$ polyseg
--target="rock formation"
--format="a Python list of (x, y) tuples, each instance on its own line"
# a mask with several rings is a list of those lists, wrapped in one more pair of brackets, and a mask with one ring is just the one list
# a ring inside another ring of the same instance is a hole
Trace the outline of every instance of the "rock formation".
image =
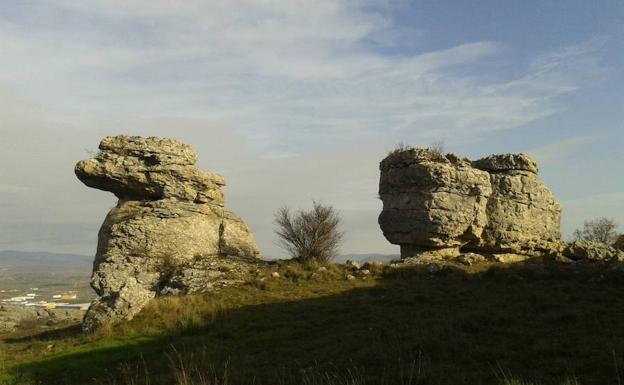
[(85, 330), (92, 330), (105, 323), (131, 319), (151, 299), (158, 294), (204, 291), (238, 282), (254, 267), (250, 263), (258, 258), (259, 253), (250, 230), (238, 216), (224, 209), (223, 177), (196, 168), (196, 155), (189, 146), (170, 139), (115, 136), (103, 139), (99, 146), (100, 152), (92, 159), (80, 161), (75, 168), (76, 175), (87, 186), (112, 192), (119, 198), (117, 205), (109, 212), (99, 232), (97, 250), (91, 284), (98, 296), (85, 315), (83, 326)]
[(583, 241), (575, 241), (566, 245), (561, 254), (572, 261), (597, 262), (624, 262), (624, 252), (613, 247), (603, 243)]
[(518, 259), (514, 255), (542, 255), (560, 249), (560, 206), (550, 192), (537, 177), (538, 167), (527, 155), (517, 154), (495, 155), (473, 162), (453, 154), (442, 154), (434, 150), (409, 148), (391, 153), (380, 164), (380, 179), (379, 194), (383, 204), (383, 210), (379, 218), (379, 223), (385, 237), (392, 243), (400, 245), (402, 258), (407, 258), (432, 254), (442, 257), (457, 257), (462, 250), (495, 255), (500, 259)]
[(379, 218), (379, 223), (385, 236), (391, 243), (401, 245), (401, 255), (404, 259), (426, 250), (435, 250), (439, 253), (450, 256), (457, 255), (461, 247), (480, 238), (487, 223), (486, 209), (488, 200), (492, 193), (488, 173), (472, 167), (469, 161), (453, 155), (446, 156), (427, 149), (411, 149), (391, 154), (380, 163), (381, 172), (379, 191), (380, 198), (383, 202), (383, 210)]

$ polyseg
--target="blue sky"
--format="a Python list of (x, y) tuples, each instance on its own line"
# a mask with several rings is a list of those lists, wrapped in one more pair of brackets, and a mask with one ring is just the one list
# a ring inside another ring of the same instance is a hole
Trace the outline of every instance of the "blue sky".
[(97, 228), (115, 201), (113, 195), (84, 187), (73, 177), (73, 163), (88, 156), (103, 136), (122, 133), (174, 137), (191, 144), (198, 151), (201, 167), (225, 175), (228, 206), (248, 221), (265, 256), (281, 255), (273, 242), (272, 213), (282, 205), (306, 208), (314, 198), (334, 205), (343, 213), (347, 235), (344, 253), (395, 252), (399, 249), (385, 241), (375, 221), (381, 206), (376, 197), (379, 160), (399, 141), (421, 146), (444, 140), (446, 149), (475, 159), (491, 153), (524, 152), (534, 155), (541, 165), (541, 177), (563, 204), (563, 236), (595, 216), (611, 216), (624, 226), (624, 154), (624, 2), (620, 1), (279, 1), (86, 1), (52, 0), (48, 1), (4, 1), (0, 10), (0, 207), (0, 249), (12, 249), (94, 253)]

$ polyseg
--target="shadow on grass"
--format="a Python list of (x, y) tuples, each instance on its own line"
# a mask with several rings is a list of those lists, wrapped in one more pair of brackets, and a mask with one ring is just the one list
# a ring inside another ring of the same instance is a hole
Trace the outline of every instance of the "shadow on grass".
[(4, 342), (9, 344), (42, 341), (46, 341), (50, 342), (63, 339), (70, 337), (76, 336), (82, 333), (81, 325), (73, 324), (71, 325), (61, 326), (57, 329), (49, 330), (43, 332), (35, 335), (29, 334), (13, 337), (10, 336), (3, 339)]
[[(246, 306), (203, 319), (202, 325), (159, 336), (96, 341), (18, 368), (19, 372), (41, 384), (81, 384), (100, 383), (124, 376), (130, 365), (144, 366), (141, 370), (149, 373), (151, 384), (174, 384), (171, 362), (179, 359), (201, 369), (229, 366), (229, 384), (318, 384), (325, 383), (364, 384), (502, 384), (501, 378), (511, 376), (547, 385), (563, 383), (565, 379), (576, 379), (578, 384), (599, 385), (619, 384), (622, 379), (624, 344), (624, 274), (621, 270), (537, 267), (516, 265), (472, 275), (448, 267), (433, 274), (418, 268), (397, 270), (381, 279), (372, 287), (353, 289), (339, 294), (297, 301)], [(350, 382), (303, 382), (305, 371), (328, 377), (344, 373), (361, 378)], [(35, 336), (28, 340), (6, 340), (7, 343), (22, 343), (34, 340), (53, 340), (76, 332), (71, 329)], [(133, 321), (140, 327), (141, 316)]]

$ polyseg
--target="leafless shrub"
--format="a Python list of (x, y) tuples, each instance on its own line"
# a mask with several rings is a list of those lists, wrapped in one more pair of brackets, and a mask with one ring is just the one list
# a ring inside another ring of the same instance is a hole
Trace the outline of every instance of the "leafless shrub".
[(403, 142), (398, 142), (392, 150), (388, 152), (388, 156), (394, 155), (407, 151), (414, 149), (413, 147)]
[(573, 240), (605, 243), (610, 245), (614, 243), (618, 236), (617, 229), (618, 225), (613, 219), (602, 217), (600, 217), (593, 220), (585, 221), (583, 227), (580, 229), (576, 229), (573, 234)]
[(327, 262), (336, 256), (344, 236), (340, 229), (341, 225), (341, 218), (332, 206), (326, 206), (313, 201), (313, 209), (309, 211), (299, 211), (293, 214), (288, 206), (279, 209), (275, 216), (274, 222), (278, 228), (274, 231), (278, 237), (278, 245), (286, 251), (290, 256), (303, 262), (314, 261)]
[(433, 142), (428, 148), (429, 150), (439, 154), (443, 154), (445, 150), (445, 144), (444, 140), (438, 140), (440, 141)]
[[(416, 148), (407, 144), (403, 142), (399, 142), (393, 150), (389, 151), (387, 156), (391, 156), (403, 153), (404, 152), (417, 149)], [(439, 155), (443, 155), (445, 151), (445, 143), (443, 139), (438, 141), (434, 142), (425, 149)]]

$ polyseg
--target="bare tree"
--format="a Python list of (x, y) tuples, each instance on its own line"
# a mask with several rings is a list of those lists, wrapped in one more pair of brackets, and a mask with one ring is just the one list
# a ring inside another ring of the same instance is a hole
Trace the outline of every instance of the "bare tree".
[(603, 217), (588, 221), (585, 221), (582, 229), (576, 229), (573, 234), (573, 239), (578, 240), (604, 243), (610, 245), (614, 243), (618, 236), (617, 229), (618, 225), (615, 220)]
[(275, 231), (279, 239), (278, 245), (282, 248), (292, 257), (301, 261), (316, 260), (322, 262), (328, 262), (336, 256), (345, 234), (340, 230), (341, 224), (340, 216), (332, 206), (326, 206), (313, 201), (313, 209), (309, 211), (299, 211), (293, 214), (288, 207), (283, 207), (276, 212), (274, 222), (277, 227)]

